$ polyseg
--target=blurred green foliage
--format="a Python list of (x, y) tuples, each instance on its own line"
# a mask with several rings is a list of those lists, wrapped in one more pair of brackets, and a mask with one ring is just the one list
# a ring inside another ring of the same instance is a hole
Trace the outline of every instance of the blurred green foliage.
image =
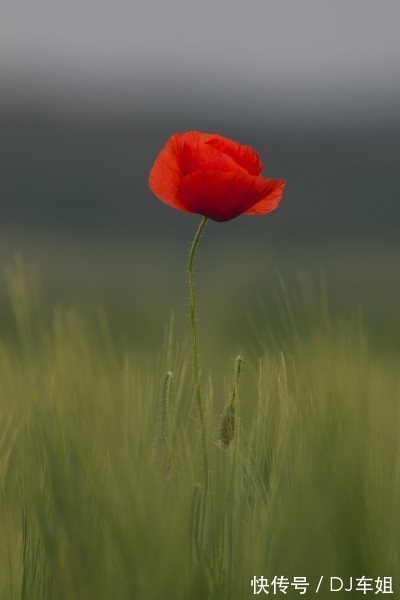
[[(184, 264), (154, 248), (147, 253), (129, 245), (75, 244), (58, 253), (43, 239), (28, 256), (40, 263), (41, 282), (19, 257), (7, 270), (1, 296), (0, 391), (0, 599), (54, 599), (242, 599), (251, 596), (252, 576), (306, 576), (314, 588), (320, 576), (393, 576), (395, 587), (399, 582), (400, 521), (399, 368), (396, 261), (369, 261), (365, 277), (354, 253), (344, 263), (324, 257), (329, 281), (295, 274), (303, 259), (313, 273), (314, 254), (290, 260), (277, 248), (264, 260), (242, 252), (239, 243), (217, 254), (211, 233), (209, 248), (203, 239), (197, 269), (202, 386), (206, 407), (211, 480), (204, 540), (198, 536), (198, 507), (202, 497), (201, 449), (189, 345), (185, 340), (187, 310), (182, 309), (185, 293)], [(233, 444), (226, 450), (218, 444), (219, 418), (231, 396), (234, 376), (233, 358), (239, 349), (244, 358), (239, 389), (239, 427)], [(172, 306), (175, 310), (175, 324), (166, 328)], [(331, 597), (327, 589), (321, 589), (320, 598)], [(285, 275), (273, 274), (277, 264)]]

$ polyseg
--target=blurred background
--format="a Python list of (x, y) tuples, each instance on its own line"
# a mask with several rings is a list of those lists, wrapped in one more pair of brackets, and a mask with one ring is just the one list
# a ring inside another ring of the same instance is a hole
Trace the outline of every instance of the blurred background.
[[(3, 266), (12, 263), (17, 252), (39, 271), (44, 305), (77, 304), (90, 315), (96, 305), (104, 306), (116, 332), (133, 344), (152, 353), (159, 345), (164, 326), (173, 312), (180, 332), (186, 328), (186, 255), (200, 217), (174, 211), (153, 197), (146, 181), (153, 161), (171, 133), (196, 129), (221, 134), (256, 148), (264, 163), (264, 176), (287, 179), (287, 187), (279, 210), (265, 217), (242, 217), (225, 224), (210, 222), (203, 238), (197, 269), (203, 342), (210, 353), (226, 344), (229, 360), (234, 352), (253, 348), (249, 314), (256, 318), (262, 304), (274, 320), (276, 269), (293, 289), (298, 272), (307, 272), (317, 283), (324, 279), (335, 314), (346, 314), (362, 306), (373, 344), (382, 351), (399, 352), (399, 236), (400, 214), (399, 169), (400, 113), (399, 36), (400, 4), (395, 0), (379, 3), (362, 0), (326, 2), (207, 0), (198, 3), (173, 0), (127, 1), (84, 0), (19, 2), (2, 0), (0, 22), (0, 156), (1, 165), (0, 260)], [(2, 283), (0, 315), (2, 331), (7, 332), (10, 312)]]

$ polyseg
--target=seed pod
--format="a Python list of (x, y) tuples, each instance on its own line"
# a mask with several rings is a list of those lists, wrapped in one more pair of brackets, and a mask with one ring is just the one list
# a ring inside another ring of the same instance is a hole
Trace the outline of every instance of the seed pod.
[(218, 440), (220, 445), (224, 448), (228, 448), (234, 437), (235, 429), (235, 405), (233, 401), (226, 405), (226, 406), (220, 420)]

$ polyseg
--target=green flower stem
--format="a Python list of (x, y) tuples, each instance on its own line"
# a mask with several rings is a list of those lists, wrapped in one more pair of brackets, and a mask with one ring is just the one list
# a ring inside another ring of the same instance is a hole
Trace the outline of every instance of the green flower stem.
[(199, 375), (197, 340), (196, 322), (193, 273), (193, 264), (195, 252), (201, 235), (208, 218), (204, 216), (194, 237), (189, 256), (189, 277), (190, 299), (190, 312), (192, 333), (193, 355), (194, 377), (195, 375), (196, 397), (200, 420), (202, 444), (204, 482), (203, 507), (201, 525), (201, 539), (204, 528), (209, 479), (208, 468), (208, 460), (204, 411), (201, 395)]

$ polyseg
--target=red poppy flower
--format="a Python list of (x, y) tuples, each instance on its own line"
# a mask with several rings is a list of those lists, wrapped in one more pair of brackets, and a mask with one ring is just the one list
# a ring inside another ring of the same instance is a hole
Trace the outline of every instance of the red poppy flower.
[(152, 191), (158, 198), (174, 208), (193, 213), (197, 213), (220, 222), (232, 219), (242, 214), (262, 215), (276, 209), (281, 198), (285, 184), (284, 180), (265, 179), (260, 176), (262, 165), (258, 155), (253, 149), (216, 134), (206, 134), (194, 131), (183, 134), (175, 134), (168, 141), (154, 163), (149, 176), (149, 184)]

